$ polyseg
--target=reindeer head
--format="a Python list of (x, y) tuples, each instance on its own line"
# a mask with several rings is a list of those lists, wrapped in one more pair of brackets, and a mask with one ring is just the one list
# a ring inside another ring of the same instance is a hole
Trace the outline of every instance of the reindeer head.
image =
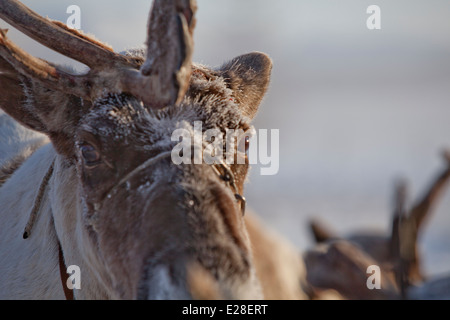
[(215, 70), (191, 63), (196, 4), (193, 0), (155, 0), (150, 14), (146, 55), (137, 51), (125, 54), (117, 54), (102, 44), (66, 27), (62, 24), (42, 18), (22, 5), (11, 0), (1, 0), (0, 17), (44, 45), (89, 66), (89, 72), (83, 75), (73, 75), (43, 60), (32, 57), (10, 42), (4, 29), (0, 31), (1, 108), (24, 125), (48, 135), (65, 166), (75, 168), (77, 179), (72, 191), (79, 201), (77, 216), (81, 219), (85, 243), (96, 256), (93, 263), (105, 276), (112, 298), (260, 298), (260, 291), (254, 272), (249, 242), (242, 215), (242, 201), (239, 201), (249, 164), (174, 164), (171, 155), (176, 142), (171, 137), (178, 128), (192, 133), (195, 121), (201, 121), (203, 130), (214, 129), (223, 132), (228, 129), (247, 131), (270, 81), (271, 60), (264, 54), (252, 53), (238, 57)]

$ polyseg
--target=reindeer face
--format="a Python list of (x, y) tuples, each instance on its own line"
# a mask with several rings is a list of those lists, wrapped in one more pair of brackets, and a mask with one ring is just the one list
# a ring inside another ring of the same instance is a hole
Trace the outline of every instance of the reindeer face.
[[(118, 298), (168, 299), (173, 298), (260, 298), (260, 292), (254, 273), (248, 239), (237, 194), (243, 194), (243, 186), (248, 168), (247, 163), (216, 166), (208, 163), (174, 163), (172, 150), (180, 142), (172, 137), (177, 130), (193, 133), (196, 123), (202, 123), (202, 132), (211, 129), (224, 133), (228, 130), (247, 132), (269, 83), (271, 62), (265, 54), (253, 53), (237, 57), (216, 70), (192, 64), (190, 60), (195, 7), (194, 1), (165, 1), (155, 0), (150, 19), (147, 58), (143, 63), (143, 56), (121, 56), (97, 47), (99, 43), (79, 43), (84, 54), (78, 58), (92, 68), (86, 76), (72, 76), (42, 61), (35, 61), (28, 56), (16, 60), (22, 53), (7, 40), (4, 32), (0, 33), (0, 53), (7, 62), (0, 58), (0, 66), (12, 74), (7, 84), (17, 89), (17, 95), (26, 97), (26, 105), (0, 105), (3, 109), (24, 124), (49, 136), (59, 154), (75, 166), (78, 175), (79, 213), (90, 247), (110, 279), (112, 296)], [(8, 1), (5, 11), (16, 8), (13, 2)], [(91, 60), (86, 58), (92, 50), (97, 53)], [(80, 35), (74, 33), (72, 41), (79, 41)], [(106, 65), (99, 56), (110, 60)], [(52, 28), (64, 28), (59, 23)]]
[[(235, 81), (240, 81), (242, 90), (246, 88), (237, 72), (225, 79), (224, 74), (231, 74), (228, 65), (216, 71), (196, 66), (186, 97), (180, 105), (172, 106), (156, 111), (148, 111), (139, 100), (129, 95), (110, 95), (95, 102), (90, 111), (81, 120), (76, 135), (76, 158), (85, 210), (83, 214), (87, 228), (93, 231), (93, 244), (100, 250), (119, 297), (162, 298), (182, 298), (201, 297), (205, 289), (195, 289), (209, 278), (208, 291), (213, 290), (216, 297), (229, 298), (257, 298), (261, 296), (253, 272), (249, 245), (240, 205), (228, 183), (223, 181), (210, 164), (174, 164), (171, 157), (172, 151), (178, 142), (172, 139), (173, 133), (180, 129), (190, 132), (194, 132), (194, 123), (202, 123), (203, 131), (213, 128), (221, 132), (232, 130), (245, 132), (251, 129), (248, 106), (238, 102), (239, 98), (231, 88)], [(242, 193), (248, 164), (235, 164), (229, 166), (240, 194)], [(237, 58), (231, 65), (247, 70), (256, 66), (244, 67), (241, 63), (258, 60), (270, 68), (270, 63), (261, 53)], [(260, 77), (260, 73), (254, 71), (253, 76)]]

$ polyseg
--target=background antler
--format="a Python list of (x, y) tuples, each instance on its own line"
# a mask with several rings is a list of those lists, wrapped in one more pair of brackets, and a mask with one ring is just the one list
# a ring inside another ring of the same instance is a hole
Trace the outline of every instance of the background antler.
[(44, 60), (35, 58), (21, 49), (8, 39), (5, 30), (0, 30), (0, 55), (24, 76), (40, 82), (48, 88), (69, 93), (87, 100), (94, 100), (106, 92), (124, 92), (129, 93), (142, 100), (144, 104), (152, 108), (161, 108), (171, 104), (179, 103), (186, 92), (190, 77), (193, 46), (192, 34), (195, 23), (196, 0), (154, 0), (148, 25), (147, 42), (147, 59), (139, 73), (137, 61), (116, 53), (106, 46), (76, 31), (69, 30), (60, 23), (43, 18), (19, 2), (11, 0), (0, 0), (0, 17), (7, 22), (45, 46), (73, 59), (82, 62), (91, 68), (86, 75), (72, 75)]
[(443, 157), (446, 164), (444, 169), (435, 179), (424, 194), (409, 212), (405, 207), (405, 195), (406, 185), (404, 184), (399, 187), (401, 189), (397, 193), (398, 202), (400, 202), (400, 208), (394, 216), (391, 240), (391, 254), (396, 260), (396, 279), (401, 291), (402, 297), (406, 297), (406, 292), (409, 286), (424, 278), (420, 269), (420, 258), (418, 250), (418, 237), (425, 220), (431, 213), (433, 208), (441, 196), (450, 178), (450, 150), (444, 150)]

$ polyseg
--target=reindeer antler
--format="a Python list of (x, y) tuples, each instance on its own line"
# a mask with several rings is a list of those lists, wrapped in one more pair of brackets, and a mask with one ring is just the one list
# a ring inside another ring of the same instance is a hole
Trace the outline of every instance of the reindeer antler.
[(194, 16), (197, 8), (195, 0), (155, 0), (149, 17), (147, 39), (147, 58), (141, 69), (141, 73), (130, 73), (125, 76), (125, 89), (139, 97), (152, 107), (158, 107), (170, 104), (179, 103), (187, 90), (190, 79), (193, 48), (193, 42), (192, 35), (195, 24)]
[(19, 2), (12, 0), (0, 0), (0, 17), (7, 22), (37, 41), (53, 50), (89, 66), (89, 73), (82, 75), (70, 75), (47, 61), (33, 57), (18, 47), (6, 37), (6, 30), (0, 30), (0, 56), (10, 63), (16, 70), (25, 76), (41, 82), (46, 87), (72, 94), (87, 100), (94, 100), (106, 91), (130, 93), (140, 99), (150, 108), (160, 108), (180, 102), (186, 91), (189, 83), (193, 45), (192, 34), (195, 23), (196, 0), (154, 0), (148, 25), (147, 44), (147, 58), (139, 73), (137, 61), (114, 52), (104, 45), (77, 32), (69, 30), (60, 23), (43, 18)]
[(391, 254), (397, 260), (395, 269), (396, 279), (401, 292), (402, 298), (406, 297), (406, 292), (410, 284), (415, 282), (423, 277), (420, 271), (419, 258), (419, 254), (417, 248), (418, 235), (425, 219), (430, 215), (433, 208), (437, 201), (441, 196), (450, 178), (450, 150), (444, 150), (443, 157), (446, 163), (445, 169), (437, 176), (428, 189), (415, 205), (409, 210), (406, 209), (405, 201), (407, 185), (404, 181), (399, 184), (396, 189), (396, 204), (394, 212), (392, 233), (391, 238)]
[(50, 20), (42, 17), (19, 2), (12, 0), (0, 0), (0, 17), (8, 23), (35, 40), (51, 49), (85, 64), (90, 67), (97, 66), (103, 66), (114, 61), (119, 61), (123, 63), (127, 63), (126, 58), (107, 49), (98, 45), (94, 45), (93, 43), (59, 27)]
[(45, 86), (52, 89), (65, 91), (80, 97), (87, 98), (89, 97), (89, 92), (83, 82), (88, 77), (73, 76), (63, 71), (44, 60), (33, 57), (24, 51), (12, 42), (6, 37), (7, 29), (0, 29), (0, 56), (10, 63), (17, 71), (26, 76), (39, 81)]

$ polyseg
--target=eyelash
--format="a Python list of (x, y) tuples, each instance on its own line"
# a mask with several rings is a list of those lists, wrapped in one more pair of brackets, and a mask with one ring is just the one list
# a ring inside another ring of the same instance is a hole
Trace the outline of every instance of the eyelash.
[(101, 162), (101, 156), (97, 149), (95, 147), (88, 143), (81, 143), (79, 147), (80, 152), (80, 156), (84, 163), (87, 167), (93, 167), (97, 165)]

